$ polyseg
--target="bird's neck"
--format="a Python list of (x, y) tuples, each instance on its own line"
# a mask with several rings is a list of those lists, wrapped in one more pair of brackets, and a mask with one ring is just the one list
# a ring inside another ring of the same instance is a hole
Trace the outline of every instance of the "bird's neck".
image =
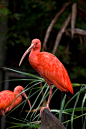
[(22, 96), (18, 94), (20, 94), (20, 93), (16, 91), (17, 92), (14, 92), (15, 95), (17, 99), (15, 100), (21, 102), (22, 100)]
[(30, 55), (35, 57), (36, 56), (40, 53), (40, 49), (35, 48), (37, 49), (32, 49), (30, 53)]
[[(33, 61), (37, 60), (37, 57), (40, 52), (40, 50), (38, 49), (34, 49), (36, 50), (32, 49), (29, 56), (29, 61)], [(35, 62), (34, 61), (34, 63), (35, 63)]]
[(15, 93), (17, 94), (13, 93), (15, 94), (16, 97), (15, 97), (13, 102), (12, 103), (9, 108), (9, 112), (11, 110), (16, 106), (21, 103), (22, 99), (22, 96), (18, 94), (20, 93)]
[(34, 69), (37, 67), (38, 63), (38, 58), (37, 60), (38, 55), (40, 52), (40, 50), (32, 50), (29, 56), (29, 61), (31, 65)]

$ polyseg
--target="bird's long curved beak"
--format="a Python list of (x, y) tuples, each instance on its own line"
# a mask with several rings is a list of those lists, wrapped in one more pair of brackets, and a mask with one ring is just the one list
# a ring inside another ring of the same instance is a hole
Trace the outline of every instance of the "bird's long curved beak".
[(31, 44), (31, 46), (26, 50), (21, 59), (19, 63), (19, 67), (20, 66), (25, 56), (30, 52), (34, 45), (35, 44)]
[(23, 92), (22, 94), (27, 100), (29, 104), (29, 105), (31, 109), (31, 105), (30, 101), (25, 93)]

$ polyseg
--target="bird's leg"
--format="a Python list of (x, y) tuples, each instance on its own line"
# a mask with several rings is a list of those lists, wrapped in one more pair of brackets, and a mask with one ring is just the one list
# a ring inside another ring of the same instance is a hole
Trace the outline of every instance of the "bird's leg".
[(3, 109), (0, 110), (0, 111), (2, 115), (5, 115), (5, 113)]
[(40, 111), (40, 117), (41, 115), (43, 110), (46, 108), (50, 111), (49, 104), (51, 99), (52, 93), (52, 88), (50, 83), (48, 83), (50, 90), (48, 99), (46, 107), (42, 107)]
[(52, 89), (51, 84), (48, 84), (50, 89), (49, 95), (46, 107), (49, 109), (49, 104), (51, 99), (52, 93)]
[(5, 110), (5, 113), (9, 112), (11, 110), (9, 105)]

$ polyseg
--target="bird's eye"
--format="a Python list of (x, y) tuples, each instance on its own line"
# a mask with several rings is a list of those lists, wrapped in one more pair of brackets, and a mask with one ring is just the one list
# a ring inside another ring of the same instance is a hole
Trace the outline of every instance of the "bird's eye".
[(36, 45), (38, 44), (37, 42)]

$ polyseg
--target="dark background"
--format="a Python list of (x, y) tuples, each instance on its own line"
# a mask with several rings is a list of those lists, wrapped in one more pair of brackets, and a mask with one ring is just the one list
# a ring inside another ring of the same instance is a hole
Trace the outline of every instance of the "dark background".
[[(19, 67), (18, 65), (21, 58), (26, 49), (30, 46), (31, 42), (31, 40), (35, 38), (39, 38), (43, 46), (43, 43), (46, 31), (52, 20), (55, 16), (58, 11), (63, 7), (65, 3), (70, 1), (60, 0), (61, 1), (53, 0), (23, 0), (11, 0), (5, 1), (1, 0), (0, 3), (0, 67), (7, 67), (31, 73), (37, 75), (38, 75), (36, 71), (31, 67), (28, 61), (28, 54), (25, 58), (21, 66)], [(86, 38), (85, 33), (80, 35), (78, 33), (74, 35), (72, 40), (69, 32), (69, 36), (64, 32), (61, 39), (58, 47), (55, 54), (60, 60), (64, 65), (67, 70), (70, 77), (72, 83), (76, 83), (85, 84), (86, 82)], [(71, 4), (61, 15), (57, 20), (51, 32), (47, 43), (47, 48), (44, 50), (51, 53), (55, 44), (56, 37), (63, 24), (70, 13), (72, 13), (72, 9)], [(85, 20), (86, 14), (86, 5), (85, 1), (82, 0), (82, 2), (78, 0), (72, 1), (73, 2), (77, 2), (77, 13), (75, 25), (75, 28), (80, 28), (78, 29), (86, 30), (86, 18)], [(29, 83), (27, 82), (17, 81), (13, 81), (8, 84), (4, 83), (0, 83), (0, 90), (8, 89), (13, 90), (15, 86), (20, 85), (25, 86)], [(56, 93), (51, 101), (50, 106), (51, 110), (53, 108), (60, 108), (61, 104), (61, 99), (63, 98), (63, 94), (59, 91), (58, 90), (58, 96), (56, 91)], [(13, 74), (11, 75), (8, 71), (1, 68), (0, 73), (0, 81), (8, 79), (26, 78), (27, 77), (22, 77), (18, 75)], [(17, 114), (21, 108), (21, 107), (18, 109), (16, 109), (16, 113), (12, 113), (13, 118), (14, 117), (15, 117), (19, 114)], [(79, 89), (80, 91), (80, 86), (79, 88), (74, 88), (74, 93), (76, 93)], [(67, 28), (71, 28), (71, 23), (67, 26)], [(21, 117), (24, 117), (26, 113), (24, 112)], [(9, 125), (6, 121), (6, 127), (9, 127)], [(11, 121), (12, 120), (7, 119), (7, 121)], [(81, 103), (80, 101), (79, 105), (80, 107)], [(34, 101), (34, 98), (31, 100)], [(79, 123), (78, 120), (77, 123)], [(81, 99), (82, 101), (82, 96)]]

